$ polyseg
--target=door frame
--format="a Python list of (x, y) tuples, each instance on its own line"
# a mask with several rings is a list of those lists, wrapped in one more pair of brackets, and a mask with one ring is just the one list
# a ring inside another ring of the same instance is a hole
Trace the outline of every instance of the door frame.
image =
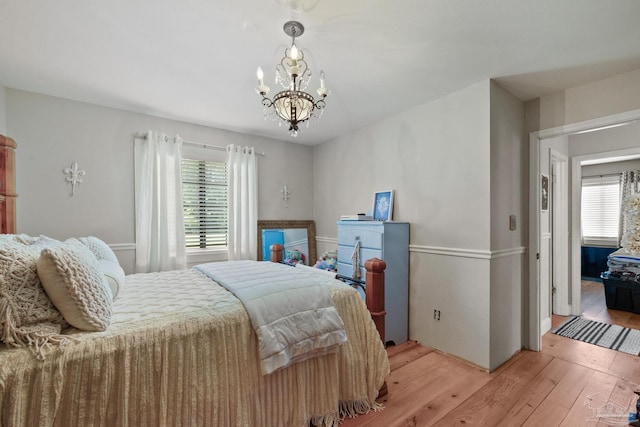
[[(640, 120), (640, 109), (626, 112), (533, 132), (529, 134), (529, 246), (529, 333), (529, 349), (536, 351), (541, 351), (541, 327), (540, 322), (541, 296), (539, 263), (538, 259), (540, 248), (540, 189), (540, 172), (539, 153), (541, 140), (554, 137), (604, 129), (629, 123)], [(571, 283), (575, 281), (577, 264), (578, 284), (580, 276), (580, 257), (575, 252), (575, 237), (580, 235), (580, 219), (573, 213), (571, 225), (573, 248), (570, 261), (572, 266)], [(579, 293), (575, 286), (571, 286), (572, 292), (572, 297)], [(575, 168), (572, 168), (572, 176), (575, 180)], [(575, 191), (574, 182), (571, 187)]]
[[(552, 181), (550, 186), (552, 190), (551, 197), (552, 237), (551, 273), (552, 278), (551, 283), (552, 306), (550, 310), (550, 314), (571, 315), (571, 304), (569, 304), (569, 294), (570, 290), (569, 281), (570, 264), (569, 259), (569, 243), (571, 234), (569, 232), (569, 181), (568, 156), (552, 148), (550, 148), (550, 166)], [(555, 286), (555, 292), (552, 291)]]

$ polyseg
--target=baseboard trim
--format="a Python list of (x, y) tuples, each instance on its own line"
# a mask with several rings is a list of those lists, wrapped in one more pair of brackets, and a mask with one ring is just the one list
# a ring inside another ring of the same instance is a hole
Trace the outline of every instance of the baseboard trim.
[(541, 336), (548, 332), (552, 329), (552, 321), (550, 317), (543, 319), (541, 323)]

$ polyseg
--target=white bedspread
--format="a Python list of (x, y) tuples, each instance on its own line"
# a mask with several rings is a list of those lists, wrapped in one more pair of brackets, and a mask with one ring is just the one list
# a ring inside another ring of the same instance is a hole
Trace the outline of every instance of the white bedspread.
[(230, 261), (230, 262), (204, 264), (194, 267), (233, 293), (245, 306), (258, 339), (262, 374), (269, 374), (292, 364), (317, 356), (337, 352), (339, 346), (347, 340), (343, 322), (335, 307), (327, 286), (333, 279), (306, 269), (297, 269), (286, 265), (267, 262), (245, 261)]
[(28, 348), (10, 348), (0, 343), (0, 427), (19, 426), (28, 427), (105, 426), (132, 427), (145, 426), (260, 427), (283, 426), (309, 427), (311, 419), (316, 426), (338, 426), (340, 418), (352, 416), (378, 407), (375, 400), (389, 370), (387, 355), (365, 304), (354, 289), (337, 281), (328, 284), (329, 292), (345, 325), (348, 341), (335, 353), (309, 359), (268, 375), (262, 375), (258, 358), (258, 342), (246, 310), (234, 295), (198, 271), (184, 270), (129, 275), (114, 304), (111, 324), (105, 332), (87, 332), (70, 328), (64, 332), (74, 338), (64, 348), (52, 349), (43, 361), (37, 360)]

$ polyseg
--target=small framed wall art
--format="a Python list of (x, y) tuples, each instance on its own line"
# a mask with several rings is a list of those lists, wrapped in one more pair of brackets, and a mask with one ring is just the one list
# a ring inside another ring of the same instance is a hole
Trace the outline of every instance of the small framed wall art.
[(383, 221), (391, 221), (393, 212), (394, 190), (387, 190), (387, 191), (374, 192), (373, 218), (374, 220)]
[(549, 180), (548, 176), (542, 174), (541, 179), (541, 209), (542, 211), (546, 211), (548, 210), (549, 194)]

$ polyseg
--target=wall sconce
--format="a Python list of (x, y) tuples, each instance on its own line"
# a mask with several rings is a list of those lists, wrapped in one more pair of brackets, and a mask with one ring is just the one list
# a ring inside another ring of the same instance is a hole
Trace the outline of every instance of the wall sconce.
[(75, 190), (76, 184), (83, 183), (82, 176), (86, 175), (85, 170), (79, 170), (77, 162), (73, 162), (70, 167), (65, 168), (62, 172), (68, 175), (65, 179), (66, 181), (71, 183), (72, 187), (72, 191), (71, 196), (75, 195)]
[(291, 192), (288, 188), (286, 184), (284, 184), (280, 192), (281, 192), (282, 198), (284, 201), (284, 205), (286, 209), (288, 206), (288, 201), (290, 198)]

